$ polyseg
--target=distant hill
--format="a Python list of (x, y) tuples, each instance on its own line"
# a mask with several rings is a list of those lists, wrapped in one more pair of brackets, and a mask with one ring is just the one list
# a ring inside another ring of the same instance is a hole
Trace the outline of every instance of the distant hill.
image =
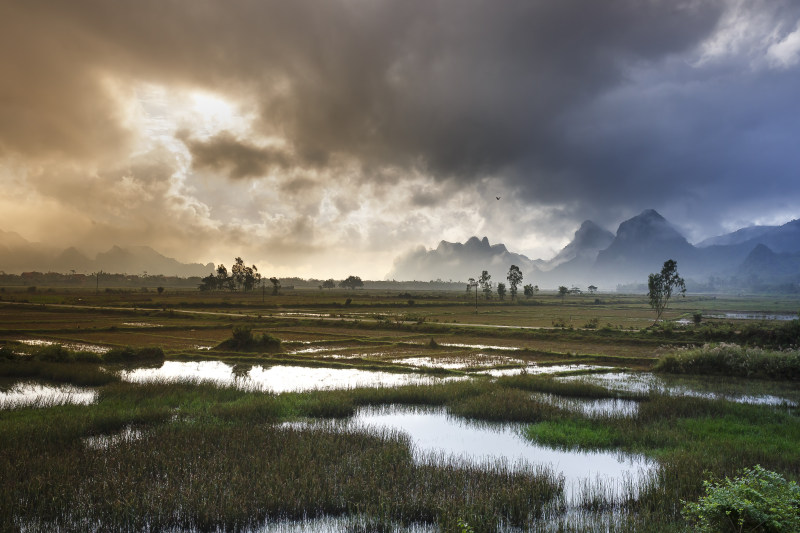
[(80, 273), (88, 273), (100, 270), (110, 273), (140, 274), (146, 271), (151, 275), (179, 276), (183, 277), (207, 275), (214, 270), (214, 264), (182, 263), (172, 258), (167, 257), (146, 246), (136, 246), (125, 248), (114, 246), (106, 252), (99, 253), (93, 260), (74, 247), (59, 250), (36, 243), (31, 243), (15, 233), (0, 231), (0, 270), (9, 273), (20, 273), (25, 271), (56, 272), (66, 273), (73, 271)]
[(420, 247), (396, 259), (393, 270), (388, 274), (387, 279), (410, 280), (444, 280), (465, 281), (472, 277), (476, 278), (480, 276), (482, 270), (486, 270), (491, 274), (493, 281), (504, 281), (511, 265), (517, 265), (523, 272), (534, 269), (535, 263), (524, 255), (509, 252), (503, 244), (490, 245), (488, 238), (471, 237), (464, 244), (441, 241), (436, 249), (430, 250)]
[(515, 263), (522, 269), (525, 283), (537, 284), (544, 288), (554, 288), (560, 285), (584, 287), (593, 284), (607, 290), (621, 284), (646, 283), (648, 274), (659, 271), (665, 260), (675, 259), (682, 277), (700, 282), (721, 277), (741, 284), (748, 280), (758, 280), (762, 283), (800, 283), (800, 220), (794, 220), (781, 226), (755, 226), (703, 241), (701, 246), (693, 246), (674, 226), (655, 210), (648, 209), (620, 224), (615, 235), (589, 221), (583, 222), (571, 242), (550, 260), (533, 259), (511, 252), (502, 244), (490, 245), (486, 237), (480, 240), (473, 236), (464, 244), (443, 242), (434, 250), (418, 249), (397, 259), (392, 276), (398, 279), (442, 279), (465, 280), (476, 275), (483, 269), (489, 270), (495, 281), (503, 281), (510, 265)]

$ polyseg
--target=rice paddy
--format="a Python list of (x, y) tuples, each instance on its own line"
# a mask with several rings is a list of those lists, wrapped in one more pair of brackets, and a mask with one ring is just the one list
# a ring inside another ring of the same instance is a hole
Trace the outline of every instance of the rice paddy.
[[(644, 297), (609, 295), (561, 299), (547, 295), (527, 303), (480, 302), (479, 313), (463, 295), (433, 292), (415, 295), (413, 310), (404, 298), (381, 292), (304, 292), (265, 299), (226, 294), (36, 293), (7, 291), (0, 304), (0, 470), (5, 473), (0, 493), (0, 529), (33, 531), (455, 531), (468, 527), (475, 531), (684, 531), (689, 527), (681, 515), (682, 501), (696, 500), (708, 475), (721, 477), (757, 463), (795, 481), (800, 478), (799, 390), (793, 377), (759, 373), (749, 378), (723, 369), (711, 376), (685, 363), (682, 376), (653, 372), (661, 362), (708, 342), (752, 344), (762, 338), (771, 370), (797, 343), (794, 321), (781, 320), (799, 306), (792, 300), (689, 298), (669, 310), (669, 324), (655, 328)], [(234, 349), (229, 341), (236, 326), (280, 342)], [(677, 323), (700, 308), (705, 318), (701, 326)], [(758, 320), (716, 318), (734, 312)]]

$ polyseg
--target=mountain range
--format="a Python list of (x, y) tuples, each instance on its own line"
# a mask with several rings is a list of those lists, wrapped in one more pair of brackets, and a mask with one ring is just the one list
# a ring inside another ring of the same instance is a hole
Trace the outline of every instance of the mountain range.
[(97, 271), (116, 273), (141, 274), (145, 272), (152, 275), (178, 276), (182, 277), (197, 276), (205, 276), (214, 271), (214, 264), (182, 263), (172, 258), (167, 257), (147, 246), (133, 246), (125, 248), (114, 246), (107, 251), (99, 253), (92, 259), (74, 247), (59, 250), (36, 243), (29, 242), (16, 233), (0, 230), (0, 270), (9, 273), (18, 273), (26, 271), (40, 271), (89, 273)]
[(466, 279), (479, 276), (482, 270), (488, 270), (495, 282), (503, 282), (512, 263), (520, 267), (527, 283), (537, 284), (543, 288), (552, 288), (560, 285), (584, 287), (589, 284), (609, 289), (621, 284), (646, 283), (648, 274), (659, 271), (665, 260), (677, 260), (679, 273), (685, 278), (700, 283), (710, 279), (722, 279), (739, 282), (797, 285), (800, 280), (800, 220), (794, 220), (781, 226), (753, 226), (708, 239), (693, 245), (668, 221), (654, 210), (648, 209), (620, 224), (615, 234), (590, 221), (582, 222), (571, 241), (551, 260), (533, 259), (510, 251), (502, 244), (490, 245), (487, 238), (472, 237), (465, 244), (442, 241), (434, 250), (417, 249), (398, 258), (388, 277), (395, 279)]

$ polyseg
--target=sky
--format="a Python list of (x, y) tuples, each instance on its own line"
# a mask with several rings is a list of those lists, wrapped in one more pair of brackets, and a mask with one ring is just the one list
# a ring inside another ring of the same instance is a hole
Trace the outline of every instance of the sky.
[(226, 263), (239, 255), (267, 275), (383, 279), (398, 256), (416, 247), (485, 236), (531, 258), (549, 259), (569, 241), (583, 220), (589, 219), (614, 232), (620, 222), (649, 208), (657, 209), (693, 242), (753, 224), (781, 224), (800, 216), (800, 4), (797, 0), (501, 0), (140, 0), (133, 2), (74, 0), (68, 2), (0, 0), (0, 229), (55, 247), (75, 246), (89, 254), (116, 246), (147, 245), (180, 261)]

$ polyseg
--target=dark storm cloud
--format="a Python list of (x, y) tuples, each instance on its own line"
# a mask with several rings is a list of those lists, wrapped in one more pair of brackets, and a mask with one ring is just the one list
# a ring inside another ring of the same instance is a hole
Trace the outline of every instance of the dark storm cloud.
[[(272, 168), (323, 167), (347, 157), (357, 162), (365, 179), (399, 175), (384, 168), (420, 171), (441, 180), (470, 182), (488, 177), (502, 178), (530, 202), (569, 206), (573, 213), (602, 215), (625, 205), (631, 211), (712, 197), (738, 200), (731, 191), (764, 172), (768, 185), (750, 192), (780, 190), (798, 161), (783, 150), (786, 138), (796, 138), (797, 99), (786, 89), (799, 87), (796, 70), (752, 72), (745, 60), (719, 66), (691, 65), (681, 58), (719, 30), (720, 19), (732, 9), (763, 9), (767, 4), (756, 2), (750, 7), (721, 0), (612, 0), (608, 1), (364, 0), (231, 1), (43, 2), (5, 2), (0, 9), (0, 150), (32, 155), (55, 152), (76, 157), (105, 152), (126, 142), (128, 131), (115, 110), (107, 79), (123, 84), (144, 81), (187, 88), (203, 87), (257, 103), (257, 132), (286, 139), (293, 153), (264, 148), (225, 133), (203, 140), (186, 137), (195, 168), (220, 169), (235, 178), (261, 176)], [(798, 20), (792, 2), (769, 3), (774, 20)], [(427, 205), (432, 197), (417, 194), (412, 201)]]
[(211, 169), (225, 172), (232, 178), (260, 177), (266, 175), (272, 168), (288, 168), (292, 162), (292, 157), (286, 150), (268, 147), (259, 147), (238, 139), (229, 132), (222, 132), (206, 140), (198, 140), (184, 137), (183, 140), (191, 154), (193, 167), (197, 169)]

